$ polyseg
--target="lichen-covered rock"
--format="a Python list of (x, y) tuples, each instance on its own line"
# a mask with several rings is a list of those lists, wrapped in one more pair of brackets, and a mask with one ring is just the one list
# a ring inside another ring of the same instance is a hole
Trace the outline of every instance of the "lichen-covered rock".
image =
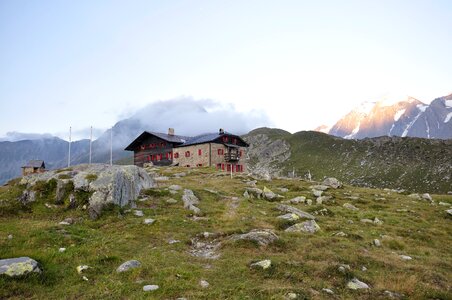
[(264, 192), (261, 189), (257, 188), (246, 188), (246, 191), (245, 191), (248, 195), (249, 198), (253, 198), (255, 197), (259, 199), (262, 197)]
[(141, 265), (141, 263), (139, 261), (135, 260), (130, 260), (125, 262), (118, 267), (116, 271), (119, 273), (124, 272), (125, 272), (131, 269), (140, 267)]
[(23, 194), (17, 200), (23, 204), (27, 204), (35, 201), (36, 197), (35, 192), (31, 190), (25, 190), (21, 193)]
[(342, 183), (338, 180), (336, 178), (330, 177), (325, 179), (322, 184), (326, 186), (328, 186), (336, 189), (342, 187)]
[(199, 204), (199, 200), (194, 194), (192, 190), (186, 189), (185, 188), (182, 198), (182, 200), (184, 204), (184, 208), (188, 209), (194, 212), (194, 214), (198, 215), (202, 212), (201, 211), (196, 205)]
[(315, 218), (316, 217), (306, 212), (300, 210), (294, 207), (287, 205), (283, 204), (279, 204), (277, 207), (278, 210), (289, 213), (293, 213), (297, 215), (301, 218), (304, 218), (314, 220)]
[(280, 238), (271, 230), (267, 229), (254, 229), (247, 233), (243, 234), (239, 234), (233, 235), (230, 239), (234, 241), (241, 240), (247, 240), (256, 242), (261, 246), (266, 246), (269, 244), (274, 242)]
[(292, 222), (299, 220), (301, 218), (296, 214), (292, 213), (288, 213), (277, 217), (279, 219), (287, 221)]
[(359, 210), (358, 208), (353, 205), (349, 203), (345, 203), (344, 205), (343, 203), (343, 207), (347, 209), (355, 211)]
[(347, 287), (354, 290), (361, 289), (369, 289), (369, 285), (361, 281), (356, 278), (353, 278), (352, 280), (347, 283)]
[(5, 275), (12, 277), (22, 276), (33, 272), (36, 273), (41, 273), (42, 271), (39, 266), (39, 263), (33, 259), (28, 257), (21, 257), (17, 258), (1, 259), (0, 262), (0, 275), (4, 274)]
[(314, 233), (321, 229), (320, 228), (318, 224), (314, 221), (316, 220), (311, 220), (296, 224), (285, 229), (286, 232), (303, 232)]
[(271, 260), (267, 259), (260, 261), (251, 264), (250, 267), (252, 268), (256, 268), (263, 269), (263, 270), (267, 269), (271, 267)]

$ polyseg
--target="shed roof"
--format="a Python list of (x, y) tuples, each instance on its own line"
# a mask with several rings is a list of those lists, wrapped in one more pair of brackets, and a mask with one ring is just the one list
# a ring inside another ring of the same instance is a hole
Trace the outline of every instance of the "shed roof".
[(24, 166), (22, 167), (24, 168), (28, 167), (39, 168), (45, 168), (45, 164), (43, 160), (31, 160)]
[(239, 136), (235, 135), (228, 132), (225, 132), (221, 134), (217, 133), (208, 133), (199, 135), (194, 137), (190, 139), (186, 142), (180, 145), (177, 147), (181, 147), (193, 145), (205, 143), (214, 142), (219, 138), (223, 136), (223, 135), (230, 136), (231, 136), (240, 140), (246, 147), (250, 146)]
[(141, 143), (144, 138), (145, 140), (146, 136), (152, 135), (157, 137), (168, 142), (177, 144), (181, 144), (190, 139), (190, 137), (175, 135), (168, 135), (168, 134), (153, 132), (145, 131), (139, 136), (130, 144), (124, 149), (126, 150), (133, 151), (136, 145)]

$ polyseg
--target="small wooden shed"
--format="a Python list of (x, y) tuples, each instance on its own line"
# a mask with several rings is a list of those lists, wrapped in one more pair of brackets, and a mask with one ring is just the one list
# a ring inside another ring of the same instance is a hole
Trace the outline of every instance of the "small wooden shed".
[(25, 176), (31, 174), (38, 173), (42, 173), (46, 171), (45, 168), (45, 162), (42, 160), (31, 160), (24, 166), (22, 166), (22, 175)]

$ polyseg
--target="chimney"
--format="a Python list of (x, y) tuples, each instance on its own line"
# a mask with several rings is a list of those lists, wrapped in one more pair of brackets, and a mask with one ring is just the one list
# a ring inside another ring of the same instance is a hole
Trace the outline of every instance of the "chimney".
[(224, 131), (221, 127), (219, 130), (219, 135), (223, 135), (224, 133)]
[(168, 131), (168, 135), (173, 136), (174, 136), (174, 128), (169, 128)]

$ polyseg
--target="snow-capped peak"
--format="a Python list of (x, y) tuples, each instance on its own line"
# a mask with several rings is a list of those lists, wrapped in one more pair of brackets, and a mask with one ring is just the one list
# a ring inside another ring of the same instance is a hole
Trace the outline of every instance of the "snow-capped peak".
[(380, 100), (377, 101), (377, 104), (382, 107), (388, 106), (392, 106), (398, 103), (402, 102), (406, 102), (411, 103), (415, 101), (416, 101), (416, 99), (410, 96), (406, 95), (396, 95), (390, 94), (392, 95), (387, 95), (383, 96)]

